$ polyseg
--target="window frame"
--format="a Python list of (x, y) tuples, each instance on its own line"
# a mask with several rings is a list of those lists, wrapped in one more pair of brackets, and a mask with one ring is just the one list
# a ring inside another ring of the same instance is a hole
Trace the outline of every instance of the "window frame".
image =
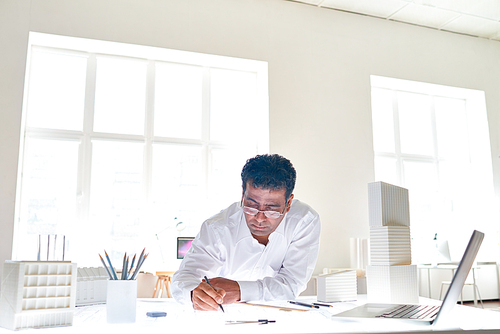
[[(29, 138), (34, 138), (79, 141), (80, 145), (78, 154), (77, 207), (76, 217), (80, 221), (85, 221), (89, 218), (92, 156), (92, 140), (111, 140), (144, 143), (143, 164), (143, 196), (147, 202), (151, 194), (152, 182), (153, 148), (155, 144), (193, 145), (202, 147), (202, 164), (206, 194), (210, 192), (211, 155), (213, 150), (230, 148), (231, 144), (210, 140), (210, 69), (223, 69), (250, 72), (255, 73), (257, 78), (256, 113), (252, 115), (259, 123), (256, 147), (251, 149), (257, 154), (268, 153), (269, 146), (268, 72), (267, 62), (162, 48), (54, 35), (34, 32), (30, 32), (29, 37), (21, 129), (21, 139), (19, 159), (12, 259), (18, 259), (19, 247), (23, 247), (20, 236), (27, 232), (23, 229), (25, 224), (21, 222), (21, 203), (23, 170), (25, 146)], [(31, 54), (34, 49), (55, 51), (62, 54), (87, 56), (87, 70), (83, 122), (82, 130), (67, 130), (34, 128), (27, 125), (27, 110), (29, 86)], [(147, 63), (147, 70), (144, 133), (141, 135), (93, 132), (97, 58), (102, 56), (115, 58), (138, 59)], [(202, 112), (202, 131), (200, 139), (174, 138), (154, 135), (155, 67), (156, 62), (176, 63), (201, 67), (203, 75)]]
[[(470, 89), (451, 87), (434, 84), (424, 83), (371, 75), (371, 87), (389, 90), (393, 92), (393, 113), (395, 141), (395, 153), (381, 152), (377, 152), (374, 147), (374, 153), (375, 157), (391, 157), (397, 159), (398, 169), (398, 179), (403, 185), (404, 175), (403, 161), (427, 161), (437, 165), (441, 159), (436, 151), (437, 145), (436, 119), (434, 113), (434, 101), (432, 104), (432, 117), (433, 143), (434, 151), (432, 156), (428, 155), (407, 154), (401, 152), (400, 134), (398, 109), (396, 93), (401, 92), (414, 93), (437, 97), (462, 99), (466, 101), (466, 115), (468, 122), (468, 131), (465, 135), (467, 136), (471, 153), (470, 157), (471, 165), (476, 167), (476, 173), (482, 172), (492, 174), (491, 152), (490, 148), (489, 131), (488, 127), (485, 131), (478, 131), (477, 128), (487, 123), (486, 113), (476, 111), (479, 110), (487, 110), (484, 101), (484, 92)], [(493, 193), (493, 181), (490, 189)], [(484, 134), (478, 137), (478, 133)], [(478, 155), (473, 153), (478, 151)]]
[[(449, 239), (452, 258), (458, 259), (462, 251), (458, 246), (467, 243), (463, 236), (469, 235), (469, 230), (478, 229), (493, 234), (498, 233), (498, 228), (493, 223), (497, 216), (494, 192), (491, 150), (488, 123), (485, 100), (485, 95), (483, 91), (425, 83), (372, 75), (371, 82), (372, 95), (374, 89), (384, 89), (392, 92), (392, 107), (395, 147), (395, 153), (383, 152), (377, 152), (375, 146), (375, 138), (373, 147), (375, 175), (377, 179), (377, 157), (396, 159), (397, 180), (396, 185), (408, 188), (405, 182), (405, 176), (404, 161), (429, 162), (433, 164), (437, 179), (436, 194), (443, 194), (442, 183), (439, 167), (440, 163), (449, 160), (438, 155), (437, 148), (437, 131), (434, 104), (434, 98), (452, 98), (465, 100), (465, 113), (467, 121), (467, 133), (465, 133), (469, 146), (469, 159), (472, 175), (480, 175), (481, 179), (474, 191), (475, 196), (470, 208), (461, 208), (460, 214), (467, 212), (462, 218), (456, 214), (453, 201), (444, 203), (432, 203), (433, 206), (441, 208), (440, 214), (445, 213), (449, 216), (438, 216), (448, 221), (437, 221), (432, 231), (425, 229), (420, 223), (429, 224), (414, 219), (414, 209), (412, 216), (412, 254), (414, 264), (429, 260), (429, 248), (433, 248), (432, 239), (437, 231), (439, 240)], [(433, 155), (406, 154), (401, 152), (398, 105), (397, 92), (413, 93), (426, 95), (432, 98), (432, 129)], [(412, 203), (412, 190), (409, 188), (410, 204)], [(486, 242), (483, 248), (487, 250), (490, 245)], [(434, 196), (430, 189), (429, 196)], [(439, 220), (437, 215), (432, 218)]]

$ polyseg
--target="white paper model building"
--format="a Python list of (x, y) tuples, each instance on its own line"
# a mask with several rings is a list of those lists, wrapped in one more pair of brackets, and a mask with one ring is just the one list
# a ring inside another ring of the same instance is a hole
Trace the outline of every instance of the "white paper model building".
[(411, 244), (408, 189), (381, 182), (368, 183), (369, 213), (370, 239), (369, 253), (370, 263), (366, 271), (368, 301), (372, 302), (403, 303), (418, 303), (418, 287), (416, 266), (411, 265)]
[(376, 227), (372, 226), (370, 229), (370, 265), (407, 265), (411, 264), (411, 245), (410, 228), (407, 226), (386, 226)]
[(27, 328), (62, 326), (72, 325), (75, 305), (76, 283), (76, 263), (60, 261), (55, 262), (49, 261), (6, 261), (3, 265), (0, 300), (0, 326), (12, 330)]
[(317, 300), (320, 302), (327, 302), (350, 301), (357, 300), (357, 283), (356, 270), (341, 270), (327, 274), (321, 275), (317, 277)]

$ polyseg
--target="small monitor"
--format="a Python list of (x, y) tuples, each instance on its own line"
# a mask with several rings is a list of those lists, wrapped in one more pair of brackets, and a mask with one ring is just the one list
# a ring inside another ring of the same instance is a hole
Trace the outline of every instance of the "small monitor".
[(194, 240), (194, 237), (178, 237), (177, 240), (177, 259), (183, 259), (188, 250), (190, 249), (192, 241)]
[(437, 262), (440, 263), (449, 263), (451, 262), (451, 258), (449, 248), (448, 242), (449, 241), (445, 240), (444, 241), (438, 242), (436, 246), (437, 250)]

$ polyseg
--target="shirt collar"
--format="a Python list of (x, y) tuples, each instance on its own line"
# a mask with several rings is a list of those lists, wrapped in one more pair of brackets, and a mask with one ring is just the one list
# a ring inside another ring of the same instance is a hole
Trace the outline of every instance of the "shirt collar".
[(237, 213), (236, 212), (233, 216), (236, 221), (239, 221), (239, 226), (238, 231), (237, 242), (246, 238), (253, 238), (247, 225), (246, 222), (243, 211), (240, 205), (240, 208)]
[[(247, 225), (246, 222), (243, 211), (240, 205), (240, 209), (235, 212), (231, 217), (233, 219), (240, 222), (238, 230), (237, 242), (243, 239), (248, 238), (253, 238)], [(278, 226), (275, 231), (270, 234), (269, 241), (273, 239), (278, 235), (284, 236), (285, 232), (285, 226), (287, 218), (287, 214), (286, 213), (283, 219)]]
[(285, 235), (285, 226), (287, 218), (287, 215), (286, 212), (284, 217), (274, 232), (269, 236), (269, 240), (271, 240), (278, 236), (278, 235), (283, 236)]

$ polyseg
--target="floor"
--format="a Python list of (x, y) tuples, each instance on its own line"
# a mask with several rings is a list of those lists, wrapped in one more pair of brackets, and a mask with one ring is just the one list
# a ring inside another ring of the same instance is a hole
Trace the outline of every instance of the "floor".
[[(486, 301), (483, 301), (484, 307), (486, 309), (500, 312), (500, 300), (490, 300)], [(468, 302), (464, 302), (464, 305), (474, 307), (474, 302), (472, 301)], [(481, 305), (478, 301), (478, 305), (477, 307), (481, 308)]]

